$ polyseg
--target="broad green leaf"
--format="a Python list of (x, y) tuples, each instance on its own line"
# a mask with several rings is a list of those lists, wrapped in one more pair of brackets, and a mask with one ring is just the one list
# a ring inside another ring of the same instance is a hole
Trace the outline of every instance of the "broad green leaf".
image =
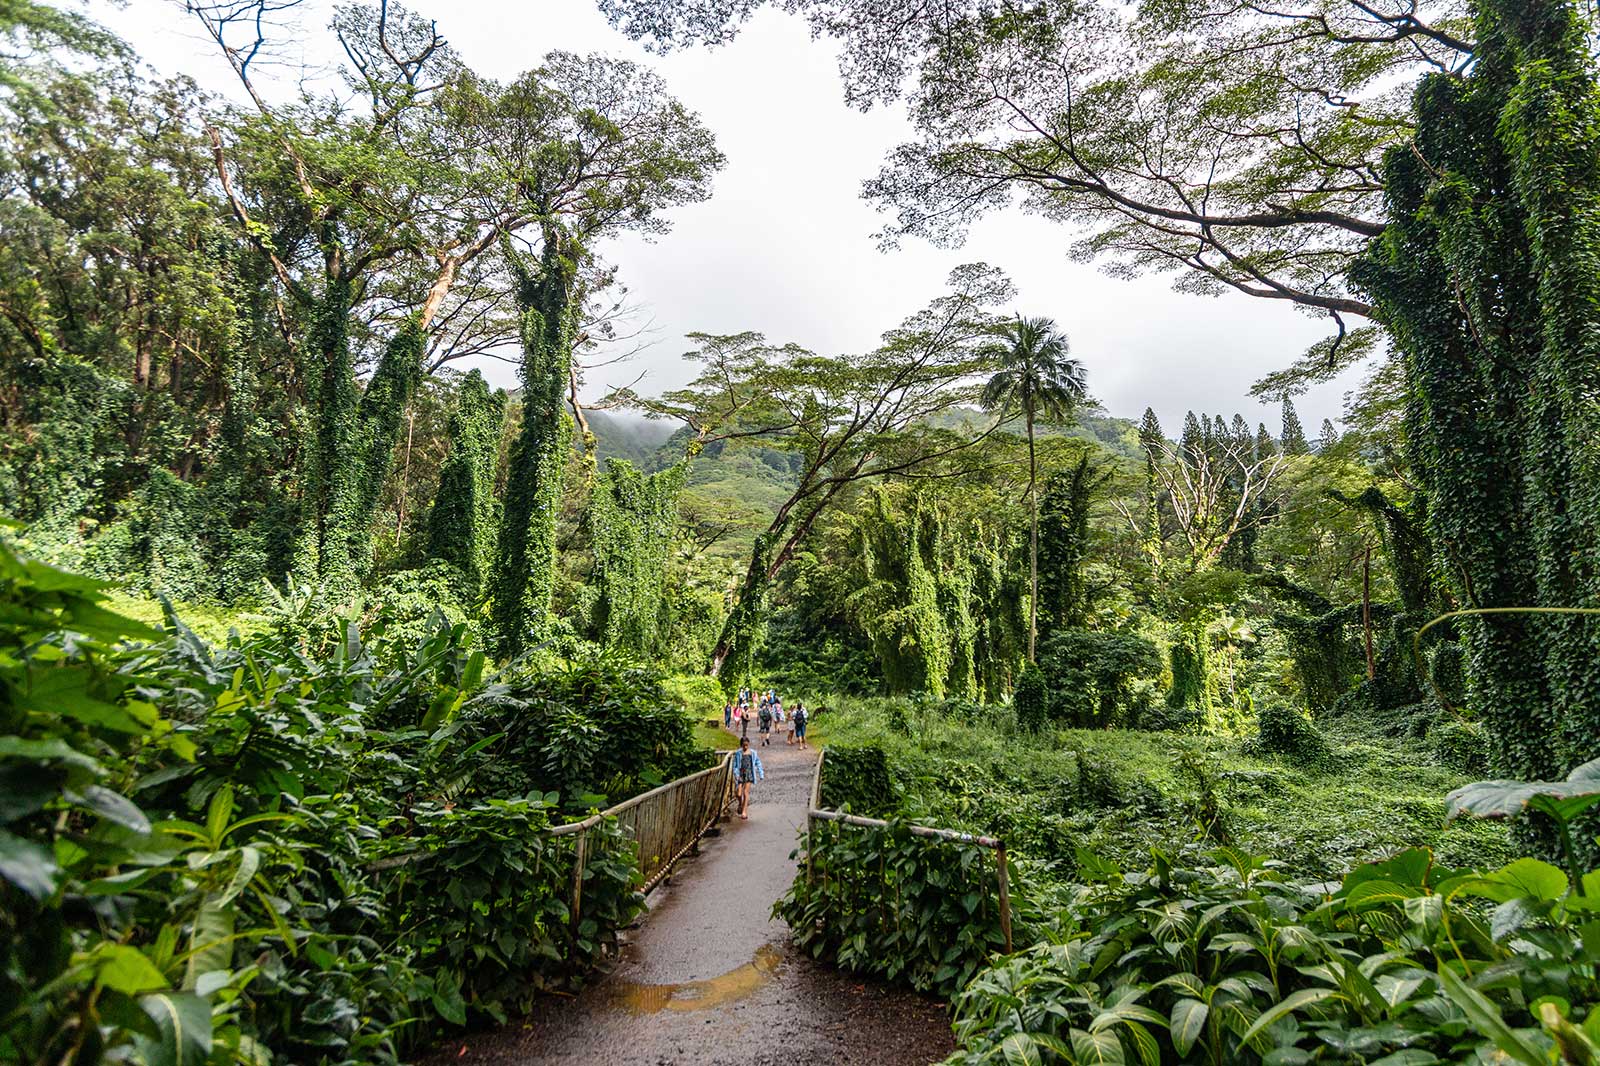
[(1329, 988), (1307, 988), (1293, 993), (1263, 1012), (1240, 1037), (1242, 1043), (1248, 1043), (1256, 1036), (1284, 1017), (1305, 1006), (1331, 998), (1338, 995), (1338, 990)]
[(1026, 1033), (1014, 1033), (1007, 1037), (1002, 1043), (1000, 1048), (1004, 1063), (1008, 1066), (1042, 1066), (1038, 1050), (1033, 1040)]
[(129, 945), (113, 944), (102, 944), (96, 954), (96, 982), (115, 991), (133, 995), (166, 988), (169, 984), (160, 970), (138, 949)]
[(213, 899), (207, 899), (201, 906), (196, 915), (189, 945), (189, 955), (184, 982), (185, 988), (193, 988), (200, 973), (231, 969), (236, 912), (232, 905), (219, 903)]
[(95, 677), (88, 668), (76, 666), (59, 666), (31, 671), (29, 688), (15, 695), (16, 707), (46, 716), (64, 715), (88, 725), (130, 734), (147, 733), (147, 726), (125, 708), (89, 695), (89, 687)]
[(150, 833), (151, 825), (142, 810), (130, 800), (113, 790), (97, 785), (90, 785), (76, 792), (69, 792), (64, 794), (69, 801), (93, 811), (104, 819), (142, 836)]
[(1522, 898), (1550, 901), (1557, 900), (1566, 893), (1569, 886), (1567, 875), (1557, 867), (1533, 858), (1521, 858), (1489, 874), (1466, 879), (1458, 889), (1458, 893), (1502, 902)]
[(0, 875), (34, 898), (41, 899), (51, 895), (55, 888), (55, 878), (59, 870), (54, 855), (45, 847), (0, 830)]
[(203, 1066), (209, 1057), (212, 1045), (212, 1025), (210, 1004), (194, 994), (161, 992), (140, 997), (139, 1004), (153, 1020), (160, 1035), (159, 1039), (140, 1038), (137, 1042), (147, 1066)]
[(252, 847), (237, 848), (239, 855), (239, 864), (229, 883), (215, 901), (219, 905), (228, 904), (240, 894), (255, 876), (260, 867), (261, 859), (260, 851)]
[(1114, 1031), (1106, 1030), (1094, 1033), (1074, 1028), (1069, 1031), (1069, 1037), (1076, 1061), (1084, 1066), (1124, 1066), (1125, 1056), (1121, 1042)]
[(1515, 1033), (1507, 1024), (1493, 1003), (1458, 977), (1447, 967), (1441, 967), (1437, 973), (1444, 991), (1469, 1019), (1476, 1030), (1497, 1047), (1503, 1054), (1525, 1066), (1548, 1066), (1545, 1056)]
[(1186, 1056), (1202, 1034), (1209, 1011), (1207, 1004), (1195, 999), (1181, 998), (1174, 1003), (1170, 1018), (1170, 1031), (1173, 1044), (1180, 1057)]
[(0, 756), (7, 756), (44, 761), (61, 761), (98, 772), (101, 768), (97, 760), (76, 749), (60, 738), (28, 739), (12, 735), (0, 736)]

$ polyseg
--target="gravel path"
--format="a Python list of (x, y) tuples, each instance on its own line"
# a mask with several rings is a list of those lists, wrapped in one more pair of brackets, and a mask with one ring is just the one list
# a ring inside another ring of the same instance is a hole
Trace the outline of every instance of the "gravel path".
[(606, 1066), (856, 1064), (916, 1066), (938, 1061), (953, 1049), (944, 1007), (934, 1000), (841, 973), (799, 954), (789, 945), (787, 925), (771, 916), (771, 906), (792, 883), (797, 832), (803, 827), (816, 752), (788, 748), (777, 738), (760, 750), (767, 779), (754, 787), (749, 821), (732, 818), (718, 835), (704, 838), (699, 855), (684, 858), (667, 885), (652, 893), (650, 913), (633, 935), (616, 970), (577, 997), (547, 997), (526, 1021), (455, 1042), (432, 1061), (513, 1066)]

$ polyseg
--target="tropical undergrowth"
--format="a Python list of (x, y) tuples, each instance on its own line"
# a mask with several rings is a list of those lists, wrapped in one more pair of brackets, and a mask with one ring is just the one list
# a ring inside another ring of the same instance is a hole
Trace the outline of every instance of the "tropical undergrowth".
[[(800, 874), (778, 908), (802, 948), (854, 971), (872, 973), (951, 999), (961, 1066), (991, 1063), (1382, 1063), (1588, 1063), (1600, 1061), (1600, 872), (1585, 871), (1570, 826), (1600, 795), (1600, 760), (1564, 782), (1471, 782), (1432, 746), (1322, 730), (1289, 711), (1262, 714), (1258, 733), (1238, 738), (1061, 729), (1021, 732), (1003, 710), (960, 703), (844, 702), (830, 712), (840, 771), (833, 785), (825, 762), (823, 796), (889, 816), (881, 829), (820, 822), (811, 828)], [(914, 822), (997, 835), (1010, 845), (1007, 886), (1015, 954), (1004, 954), (997, 853), (973, 842), (928, 840), (910, 833)], [(1565, 866), (1515, 855), (1498, 821), (1531, 811), (1559, 829)]]
[[(442, 619), (420, 640), (383, 616), (323, 609), (310, 597), (292, 597), (253, 634), (210, 644), (170, 615), (160, 629), (109, 610), (100, 584), (21, 557), (0, 543), (0, 1062), (392, 1063), (451, 1027), (507, 1017), (543, 990), (575, 984), (615, 948), (617, 932), (642, 906), (629, 840), (609, 821), (589, 832), (580, 914), (569, 911), (576, 836), (550, 837), (548, 827), (707, 762), (684, 715), (649, 671), (609, 658), (568, 662), (526, 659), (494, 672), (466, 626)], [(584, 737), (629, 722), (648, 734), (588, 743)]]

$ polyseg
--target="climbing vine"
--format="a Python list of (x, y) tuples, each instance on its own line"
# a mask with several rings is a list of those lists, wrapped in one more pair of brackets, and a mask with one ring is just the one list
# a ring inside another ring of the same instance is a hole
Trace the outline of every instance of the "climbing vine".
[[(1403, 356), (1410, 398), (1406, 434), (1425, 495), (1427, 524), (1450, 582), (1464, 606), (1571, 606), (1595, 603), (1600, 582), (1600, 417), (1591, 398), (1600, 355), (1600, 275), (1592, 268), (1600, 251), (1600, 113), (1582, 14), (1568, 0), (1485, 0), (1475, 13), (1478, 44), (1469, 75), (1430, 75), (1416, 91), (1416, 142), (1390, 150), (1385, 162), (1390, 222), (1353, 277), (1373, 297)], [(1600, 679), (1591, 668), (1600, 650), (1600, 631), (1581, 618), (1504, 615), (1462, 619), (1469, 703), (1484, 714), (1495, 771), (1523, 779), (1557, 779), (1600, 747)]]
[(491, 392), (481, 373), (474, 369), (462, 381), (449, 425), (451, 452), (440, 472), (439, 486), (428, 519), (428, 555), (451, 564), (465, 574), (474, 595), (480, 590), (493, 560), (498, 504), (494, 494), (498, 447), (505, 415), (505, 397), (499, 390)]
[(606, 647), (621, 647), (642, 656), (658, 651), (667, 565), (678, 524), (678, 499), (688, 473), (689, 461), (685, 459), (664, 470), (647, 476), (626, 461), (608, 457), (603, 472), (596, 478), (587, 516), (594, 558), (592, 580), (598, 594), (594, 617), (595, 634)]
[(507, 485), (493, 577), (493, 618), (499, 652), (512, 657), (524, 648), (530, 633), (545, 626), (549, 618), (555, 566), (555, 528), (571, 437), (571, 420), (564, 408), (564, 393), (569, 379), (577, 309), (575, 297), (579, 244), (556, 225), (545, 228), (543, 253), (536, 267), (530, 267), (508, 243), (504, 251), (516, 277), (516, 296), (520, 310), (522, 427), (510, 453)]

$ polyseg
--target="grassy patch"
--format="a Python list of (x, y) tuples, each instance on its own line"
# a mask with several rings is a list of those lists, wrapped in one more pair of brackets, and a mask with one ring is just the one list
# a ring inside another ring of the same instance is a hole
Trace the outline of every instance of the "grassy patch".
[(1444, 795), (1471, 778), (1438, 764), (1427, 747), (1329, 732), (1332, 758), (1312, 768), (1281, 757), (1246, 755), (1239, 739), (1119, 730), (1053, 730), (1037, 735), (1019, 733), (1008, 711), (994, 708), (966, 721), (895, 700), (830, 701), (829, 738), (841, 743), (882, 745), (908, 812), (931, 824), (1001, 835), (1022, 855), (1059, 862), (1069, 874), (1080, 846), (1132, 869), (1144, 866), (1153, 847), (1173, 851), (1210, 829), (1211, 836), (1283, 861), (1296, 876), (1331, 880), (1356, 864), (1419, 844), (1429, 846), (1449, 865), (1497, 866), (1513, 857), (1502, 825), (1470, 821), (1444, 827)]

